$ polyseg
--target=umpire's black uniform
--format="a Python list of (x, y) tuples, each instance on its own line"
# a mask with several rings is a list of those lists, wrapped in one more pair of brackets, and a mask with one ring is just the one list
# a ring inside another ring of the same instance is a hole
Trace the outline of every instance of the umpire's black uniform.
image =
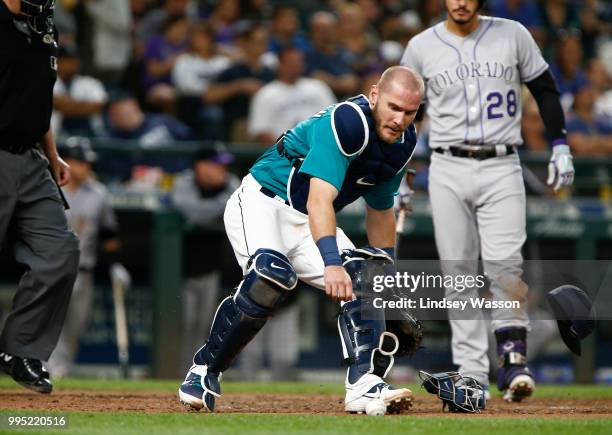
[(25, 386), (41, 392), (51, 392), (51, 386), (39, 360), (47, 360), (55, 347), (62, 328), (78, 266), (78, 240), (68, 227), (59, 190), (48, 169), (48, 162), (38, 145), (49, 128), (52, 109), (52, 93), (57, 73), (57, 39), (51, 15), (40, 33), (25, 19), (10, 12), (4, 1), (0, 0), (0, 246), (5, 242), (10, 245), (18, 262), (25, 265), (27, 269), (20, 282), (0, 338), (0, 366)]

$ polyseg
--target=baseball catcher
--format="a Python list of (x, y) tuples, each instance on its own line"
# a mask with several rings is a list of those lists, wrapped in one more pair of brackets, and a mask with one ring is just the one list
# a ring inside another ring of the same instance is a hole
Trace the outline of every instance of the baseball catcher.
[[(396, 224), (393, 208), (394, 198), (416, 144), (416, 131), (412, 124), (424, 91), (424, 85), (419, 75), (404, 67), (393, 67), (386, 70), (377, 84), (372, 86), (369, 96), (360, 95), (326, 108), (287, 132), (259, 158), (227, 203), (224, 218), (226, 231), (244, 275), (234, 294), (223, 300), (217, 310), (208, 340), (195, 354), (192, 365), (179, 389), (180, 401), (192, 408), (213, 411), (221, 392), (220, 377), (246, 344), (250, 342), (290, 293), (295, 291), (299, 281), (322, 290), (333, 300), (344, 302), (338, 321), (344, 357), (349, 366), (346, 379), (345, 411), (362, 413), (371, 401), (384, 401), (389, 412), (397, 412), (410, 407), (413, 392), (404, 388), (395, 389), (383, 380), (397, 355), (412, 353), (420, 341), (420, 326), (409, 320), (387, 327), (384, 312), (371, 309), (367, 302), (368, 292), (361, 291), (363, 266), (367, 263), (380, 264), (383, 270), (391, 268), (395, 254)], [(366, 203), (366, 230), (369, 242), (375, 248), (357, 249), (336, 223), (336, 213), (362, 196)]]

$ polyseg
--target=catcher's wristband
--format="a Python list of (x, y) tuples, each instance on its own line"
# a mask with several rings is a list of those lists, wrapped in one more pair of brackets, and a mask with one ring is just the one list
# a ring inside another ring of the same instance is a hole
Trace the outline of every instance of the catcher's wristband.
[(325, 266), (342, 266), (342, 261), (338, 249), (336, 238), (337, 237), (329, 235), (331, 236), (325, 236), (319, 239), (316, 243), (323, 260)]

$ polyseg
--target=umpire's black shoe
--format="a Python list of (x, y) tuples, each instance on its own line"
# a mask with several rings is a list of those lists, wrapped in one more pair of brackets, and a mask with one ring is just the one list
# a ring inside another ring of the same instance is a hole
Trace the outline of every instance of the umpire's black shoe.
[(0, 368), (9, 375), (17, 382), (23, 386), (39, 393), (51, 393), (53, 386), (49, 379), (49, 374), (43, 366), (41, 360), (15, 356), (4, 352), (0, 352)]

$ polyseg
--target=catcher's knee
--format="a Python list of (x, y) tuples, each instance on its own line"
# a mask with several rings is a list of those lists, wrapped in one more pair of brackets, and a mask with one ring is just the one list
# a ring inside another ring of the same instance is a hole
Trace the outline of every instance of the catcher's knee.
[(297, 286), (298, 280), (296, 273), (286, 256), (274, 250), (261, 248), (257, 250), (248, 262), (247, 272), (234, 297), (235, 304), (246, 314), (255, 317), (269, 317), (282, 303), (288, 294)]

